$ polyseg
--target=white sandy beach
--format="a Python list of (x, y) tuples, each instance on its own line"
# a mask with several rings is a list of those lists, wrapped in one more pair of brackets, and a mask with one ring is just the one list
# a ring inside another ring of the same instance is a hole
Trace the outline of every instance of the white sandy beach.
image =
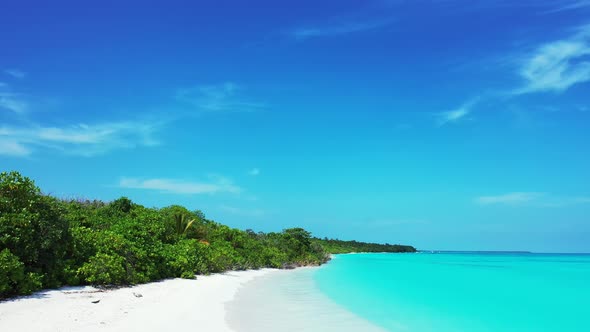
[(233, 299), (239, 288), (256, 277), (266, 275), (278, 270), (263, 269), (261, 270), (231, 272), (206, 276), (200, 276), (195, 280), (175, 279), (118, 289), (102, 291), (92, 287), (79, 287), (45, 291), (26, 297), (0, 302), (0, 331), (12, 332), (21, 331), (68, 331), (200, 331), (235, 332), (226, 325), (226, 316), (225, 304)]

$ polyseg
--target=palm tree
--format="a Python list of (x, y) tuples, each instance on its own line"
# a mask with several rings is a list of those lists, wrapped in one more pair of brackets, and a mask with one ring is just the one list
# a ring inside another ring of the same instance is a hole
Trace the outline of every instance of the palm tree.
[(186, 220), (186, 215), (182, 214), (175, 214), (174, 216), (175, 222), (175, 226), (177, 235), (184, 236), (188, 230), (196, 220), (197, 219)]

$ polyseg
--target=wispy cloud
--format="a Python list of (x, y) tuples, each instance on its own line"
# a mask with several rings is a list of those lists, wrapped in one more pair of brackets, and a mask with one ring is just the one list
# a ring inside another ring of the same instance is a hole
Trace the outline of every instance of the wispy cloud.
[(412, 1), (394, 0), (382, 0), (382, 2), (392, 5), (399, 5), (408, 2), (418, 2), (427, 3), (430, 9), (447, 12), (451, 11), (455, 13), (465, 13), (485, 11), (493, 9), (502, 9), (509, 10), (514, 8), (519, 9), (525, 9), (532, 12), (540, 14), (550, 14), (568, 10), (572, 10), (590, 7), (590, 0), (522, 0), (518, 1), (510, 0), (478, 1), (471, 1), (467, 7), (462, 1), (444, 0), (428, 0), (424, 1), (416, 0)]
[(386, 27), (393, 23), (394, 19), (372, 19), (374, 20), (356, 21), (351, 20), (335, 22), (328, 24), (313, 26), (308, 26), (298, 27), (290, 31), (289, 34), (294, 38), (301, 41), (312, 38), (319, 37), (325, 37), (343, 35), (360, 32), (374, 30)]
[(23, 113), (27, 111), (28, 107), (28, 103), (23, 99), (21, 95), (13, 93), (7, 92), (0, 92), (0, 109), (7, 110), (16, 113)]
[(524, 94), (537, 93), (558, 93), (563, 92), (575, 85), (590, 82), (590, 24), (576, 28), (571, 36), (563, 39), (545, 43), (538, 46), (529, 54), (507, 57), (503, 62), (517, 66), (517, 74), (524, 80), (518, 88), (510, 88), (504, 91), (488, 91), (483, 93), (477, 98), (469, 101), (457, 109), (436, 113), (439, 126), (457, 122), (471, 114), (474, 106), (482, 100), (489, 100), (504, 101)]
[(252, 176), (256, 176), (260, 174), (260, 170), (258, 168), (254, 168), (252, 169), (247, 173)]
[(546, 11), (546, 13), (555, 13), (564, 11), (573, 10), (589, 7), (590, 7), (590, 0), (575, 0), (571, 1), (555, 2), (556, 7), (550, 10)]
[[(190, 117), (196, 112), (250, 112), (266, 109), (266, 104), (247, 100), (239, 92), (243, 89), (235, 83), (228, 82), (223, 84), (215, 85), (202, 85), (187, 89), (180, 89), (176, 96), (176, 100), (191, 106), (190, 110), (183, 109), (181, 105), (176, 105), (180, 111), (175, 112), (174, 116), (152, 113), (151, 117), (156, 120), (146, 121), (132, 121), (106, 122), (95, 124), (79, 124), (56, 126), (50, 126), (31, 119), (27, 119), (26, 115), (32, 108), (25, 94), (7, 91), (8, 84), (0, 84), (0, 112), (7, 111), (13, 115), (19, 114), (21, 120), (25, 119), (28, 125), (7, 125), (0, 124), (0, 139), (2, 143), (0, 155), (25, 156), (41, 150), (56, 150), (65, 154), (88, 156), (100, 155), (113, 150), (158, 145), (159, 141), (155, 137), (155, 133), (164, 127), (166, 122), (183, 120)], [(24, 76), (24, 72), (10, 70), (11, 75)]]
[(481, 205), (532, 205), (540, 207), (562, 207), (580, 204), (590, 204), (590, 196), (557, 196), (546, 193), (538, 192), (513, 192), (504, 194), (492, 196), (483, 196), (475, 198), (475, 202)]
[(13, 77), (14, 78), (21, 79), (25, 78), (26, 74), (26, 73), (18, 69), (5, 69), (4, 72), (6, 74)]
[(209, 181), (199, 182), (195, 182), (172, 179), (161, 178), (151, 179), (123, 178), (119, 181), (119, 186), (123, 188), (153, 190), (166, 193), (181, 194), (204, 194), (227, 193), (231, 193), (235, 194), (239, 193), (243, 190), (232, 182), (232, 181), (226, 178), (218, 176), (211, 176)]
[(84, 156), (93, 156), (117, 149), (131, 148), (139, 146), (151, 146), (159, 144), (153, 137), (153, 133), (159, 129), (159, 125), (152, 123), (128, 122), (114, 122), (92, 125), (81, 124), (73, 126), (61, 127), (32, 126), (28, 127), (14, 127), (6, 126), (0, 127), (0, 139), (10, 148), (0, 149), (0, 154), (17, 156), (28, 155), (35, 149), (55, 150), (67, 154), (72, 154)]
[(461, 120), (467, 116), (471, 113), (473, 108), (479, 100), (479, 98), (475, 98), (465, 103), (458, 108), (453, 110), (448, 111), (440, 112), (436, 114), (438, 119), (438, 125), (441, 126), (451, 123), (455, 123)]
[[(0, 155), (16, 157), (28, 156), (41, 151), (55, 151), (65, 154), (85, 156), (95, 156), (115, 150), (158, 145), (159, 141), (154, 137), (168, 122), (185, 120), (193, 116), (195, 112), (248, 112), (266, 109), (266, 104), (249, 100), (242, 95), (243, 88), (231, 82), (215, 85), (201, 85), (191, 88), (178, 90), (175, 98), (179, 103), (175, 105), (176, 111), (165, 114), (154, 112), (146, 115), (149, 120), (129, 121), (108, 121), (92, 124), (78, 124), (50, 125), (29, 117), (35, 110), (34, 96), (12, 91), (12, 85), (0, 81), (0, 115), (3, 119), (10, 120), (0, 124)], [(0, 75), (4, 74), (20, 79), (25, 77), (26, 73), (17, 69), (0, 70)], [(187, 110), (186, 104), (192, 106)]]
[(10, 156), (25, 157), (31, 154), (31, 151), (27, 147), (20, 143), (16, 141), (8, 139), (4, 139), (0, 136), (0, 155)]
[(476, 198), (476, 202), (483, 205), (500, 204), (507, 204), (514, 205), (526, 203), (535, 200), (544, 195), (544, 193), (532, 192), (514, 192), (510, 193), (492, 196), (482, 196)]
[(215, 112), (249, 112), (263, 110), (268, 106), (264, 103), (248, 100), (239, 94), (242, 88), (236, 84), (231, 82), (215, 85), (202, 85), (190, 88), (181, 89), (176, 92), (176, 99), (181, 102), (191, 105), (196, 111)]
[(580, 28), (572, 37), (547, 43), (540, 46), (531, 54), (525, 57), (519, 70), (519, 74), (524, 80), (524, 85), (512, 92), (517, 95), (520, 94), (540, 92), (562, 92), (574, 85), (590, 81), (590, 62), (588, 58), (590, 54), (590, 25)]

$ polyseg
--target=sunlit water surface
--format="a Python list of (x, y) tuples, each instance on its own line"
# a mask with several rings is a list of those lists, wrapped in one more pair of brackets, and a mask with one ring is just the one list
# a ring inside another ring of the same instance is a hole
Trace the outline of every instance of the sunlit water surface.
[[(495, 332), (590, 331), (590, 255), (465, 253), (421, 254), (362, 254), (338, 255), (328, 264), (319, 268), (280, 272), (255, 280), (252, 285), (242, 289), (234, 302), (229, 304), (228, 319), (237, 331), (361, 331), (456, 332)], [(255, 308), (239, 309), (247, 303), (259, 303)]]

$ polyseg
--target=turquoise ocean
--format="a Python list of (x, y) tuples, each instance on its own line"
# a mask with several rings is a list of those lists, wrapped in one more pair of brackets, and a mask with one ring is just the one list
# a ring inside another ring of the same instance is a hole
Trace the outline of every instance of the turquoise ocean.
[(416, 254), (361, 254), (339, 255), (329, 264), (317, 270), (312, 277), (320, 291), (348, 310), (389, 331), (430, 332), (464, 331), (469, 332), (517, 332), (566, 331), (577, 332), (590, 331), (590, 255), (509, 253), (420, 253)]
[(472, 332), (590, 332), (590, 255), (491, 253), (418, 253), (414, 254), (358, 254), (336, 255), (332, 261), (320, 268), (304, 268), (293, 271), (279, 271), (254, 281), (237, 294), (236, 301), (229, 305), (229, 321), (236, 331), (254, 332), (267, 331), (329, 331)]

